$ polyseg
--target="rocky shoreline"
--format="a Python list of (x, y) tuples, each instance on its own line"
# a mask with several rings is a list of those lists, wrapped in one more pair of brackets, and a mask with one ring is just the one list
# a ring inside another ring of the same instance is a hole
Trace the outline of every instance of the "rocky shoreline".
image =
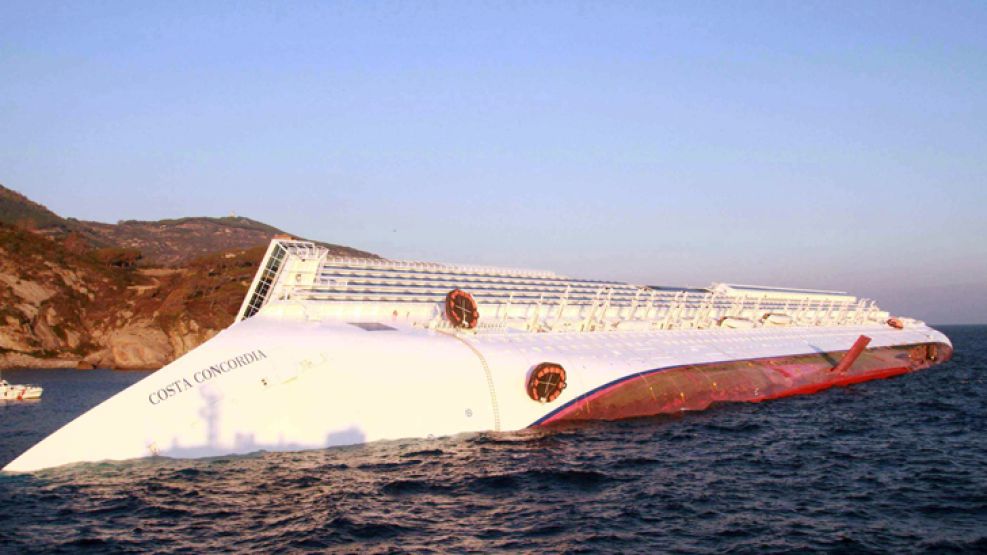
[(132, 368), (114, 368), (93, 366), (83, 359), (39, 358), (18, 353), (10, 353), (0, 356), (0, 371), (9, 370), (72, 370), (85, 371), (98, 369), (120, 371), (154, 372), (162, 367)]
[[(280, 230), (245, 218), (190, 218), (152, 222), (122, 222), (116, 225), (66, 220), (18, 194), (0, 186), (0, 369), (27, 368), (100, 368), (130, 370), (155, 370), (190, 351), (232, 323), (270, 240)], [(331, 246), (335, 255), (374, 256), (348, 247)]]
[(79, 369), (82, 359), (62, 359), (40, 358), (20, 353), (7, 353), (0, 356), (0, 370), (25, 369)]

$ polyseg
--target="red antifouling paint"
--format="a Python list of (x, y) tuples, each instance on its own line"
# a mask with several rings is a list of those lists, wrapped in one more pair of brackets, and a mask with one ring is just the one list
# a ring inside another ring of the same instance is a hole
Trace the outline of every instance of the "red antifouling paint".
[(840, 361), (832, 370), (841, 373), (846, 372), (863, 352), (871, 340), (870, 336), (860, 335), (851, 348)]

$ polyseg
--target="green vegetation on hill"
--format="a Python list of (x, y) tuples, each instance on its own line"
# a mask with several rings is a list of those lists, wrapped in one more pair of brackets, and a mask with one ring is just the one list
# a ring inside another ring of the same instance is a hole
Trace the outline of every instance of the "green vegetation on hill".
[(253, 231), (261, 231), (272, 234), (285, 233), (275, 227), (246, 217), (230, 216), (225, 217), (188, 217), (169, 219), (165, 219), (154, 221), (130, 220), (125, 220), (118, 222), (118, 225), (147, 225), (170, 226), (180, 226), (185, 224), (204, 223), (209, 223), (226, 227), (235, 228)]
[(72, 229), (74, 225), (43, 206), (34, 202), (17, 192), (7, 188), (0, 184), (0, 223), (27, 229), (32, 229), (56, 227), (68, 231)]
[[(162, 266), (179, 267), (190, 262), (194, 258), (232, 249), (244, 249), (269, 242), (273, 236), (287, 233), (271, 225), (241, 216), (213, 217), (202, 216), (165, 219), (155, 221), (125, 220), (112, 224), (64, 218), (18, 193), (0, 185), (0, 223), (32, 231), (66, 244), (72, 251), (79, 252), (89, 249), (109, 249), (124, 248), (138, 251), (135, 263), (141, 266)], [(340, 256), (375, 257), (371, 253), (334, 244), (318, 242)]]

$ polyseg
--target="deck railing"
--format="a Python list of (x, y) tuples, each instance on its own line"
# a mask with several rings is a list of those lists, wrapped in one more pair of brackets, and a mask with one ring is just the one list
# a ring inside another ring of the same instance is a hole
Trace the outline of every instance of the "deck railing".
[[(669, 329), (795, 325), (802, 326), (837, 326), (881, 321), (888, 316), (872, 302), (839, 292), (715, 284), (707, 288), (675, 288), (643, 286), (611, 281), (575, 280), (544, 271), (327, 256), (327, 250), (307, 242), (282, 242), (279, 248), (270, 249), (243, 311), (247, 318), (271, 299), (318, 301), (312, 305), (326, 314), (375, 314), (406, 318), (431, 327), (444, 327), (443, 306), (447, 292), (458, 287), (469, 292), (478, 303), (484, 325), (520, 328), (531, 331), (626, 329)], [(283, 250), (283, 263), (276, 256)]]

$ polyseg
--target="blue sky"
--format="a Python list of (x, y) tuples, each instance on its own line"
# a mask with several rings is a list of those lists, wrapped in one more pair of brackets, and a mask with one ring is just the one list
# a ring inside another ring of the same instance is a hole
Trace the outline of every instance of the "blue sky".
[(7, 2), (0, 3), (0, 181), (67, 216), (103, 221), (236, 213), (262, 220), (302, 236), (355, 246), (393, 257), (545, 268), (572, 275), (651, 283), (698, 284), (720, 281), (846, 289), (897, 312), (938, 323), (987, 321), (987, 4), (980, 2), (742, 2), (265, 3)]

